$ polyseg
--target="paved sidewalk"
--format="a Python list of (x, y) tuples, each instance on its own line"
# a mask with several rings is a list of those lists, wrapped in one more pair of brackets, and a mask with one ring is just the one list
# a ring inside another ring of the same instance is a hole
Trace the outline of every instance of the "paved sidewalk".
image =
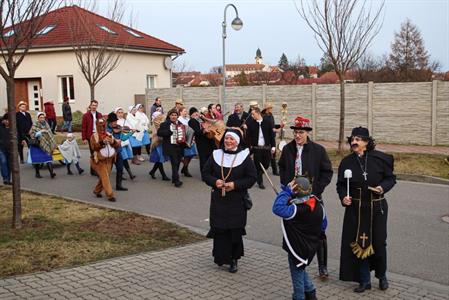
[[(238, 273), (230, 274), (225, 267), (218, 267), (212, 262), (211, 252), (212, 242), (208, 241), (158, 252), (152, 252), (108, 260), (85, 266), (0, 280), (0, 299), (163, 299), (291, 299), (291, 285), (286, 256), (283, 250), (279, 247), (252, 241), (245, 241), (245, 256), (240, 260)], [(449, 299), (449, 287), (396, 274), (389, 274), (390, 288), (386, 291), (380, 291), (377, 287), (377, 280), (373, 280), (373, 289), (364, 293), (362, 298), (369, 299)], [(322, 282), (315, 278), (319, 299), (360, 299), (361, 295), (351, 292), (355, 284), (337, 281), (337, 261), (330, 261), (331, 278), (327, 282)], [(317, 269), (314, 263), (309, 269), (310, 274), (315, 274)]]

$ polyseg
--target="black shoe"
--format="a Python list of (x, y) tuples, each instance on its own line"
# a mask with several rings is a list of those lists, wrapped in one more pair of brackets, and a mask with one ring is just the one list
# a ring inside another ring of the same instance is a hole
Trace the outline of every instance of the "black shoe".
[(231, 262), (229, 269), (229, 272), (232, 273), (236, 273), (238, 270), (238, 266), (236, 258), (235, 260), (234, 258)]
[(360, 283), (358, 287), (353, 290), (356, 293), (362, 293), (366, 290), (370, 290), (371, 288), (371, 283)]
[(109, 200), (107, 201), (114, 202), (116, 201), (116, 198), (114, 197), (112, 197), (107, 199)]
[(8, 181), (6, 180), (2, 182), (4, 183), (2, 184), (7, 185), (12, 185), (11, 181)]
[(305, 300), (317, 300), (316, 294), (316, 290), (312, 290), (314, 291), (306, 292), (305, 293)]
[(327, 269), (327, 267), (323, 265), (319, 265), (319, 275), (320, 279), (327, 279), (329, 275)]
[(52, 172), (54, 173), (49, 174), (51, 175), (51, 179), (54, 179), (52, 178), (56, 177), (56, 173)]
[(259, 186), (260, 189), (265, 189), (265, 187), (263, 183), (260, 183)]
[(68, 170), (67, 175), (74, 175), (72, 171), (70, 170)]
[(34, 177), (38, 178), (42, 178), (42, 176), (38, 173), (34, 175), (36, 176)]
[(152, 179), (156, 179), (155, 174), (155, 173), (150, 171), (149, 174), (150, 175)]
[(383, 278), (379, 279), (379, 289), (382, 290), (387, 290), (389, 286), (389, 284), (387, 278)]
[(130, 175), (129, 175), (131, 180), (133, 180), (137, 177), (136, 176), (132, 174)]
[(116, 186), (116, 190), (119, 191), (128, 191), (128, 189), (122, 186)]
[(171, 179), (169, 177), (165, 176), (161, 178), (163, 179), (161, 180), (166, 181), (171, 181)]
[(181, 187), (183, 183), (184, 182), (178, 181), (176, 182), (174, 182), (174, 186), (177, 187)]
[(80, 168), (78, 171), (79, 175), (81, 175), (84, 171), (85, 170)]
[(102, 198), (102, 194), (100, 193), (94, 193), (97, 198)]

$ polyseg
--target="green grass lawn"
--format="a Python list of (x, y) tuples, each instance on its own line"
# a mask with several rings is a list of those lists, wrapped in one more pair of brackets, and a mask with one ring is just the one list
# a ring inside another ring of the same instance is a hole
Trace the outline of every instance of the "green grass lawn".
[(81, 265), (99, 260), (146, 251), (154, 251), (204, 240), (204, 237), (177, 225), (153, 218), (141, 216), (136, 214), (112, 210), (66, 200), (60, 198), (25, 192), (22, 193), (22, 206), (23, 228), (18, 230), (11, 229), (12, 211), (12, 196), (10, 188), (0, 186), (0, 278), (15, 275)]

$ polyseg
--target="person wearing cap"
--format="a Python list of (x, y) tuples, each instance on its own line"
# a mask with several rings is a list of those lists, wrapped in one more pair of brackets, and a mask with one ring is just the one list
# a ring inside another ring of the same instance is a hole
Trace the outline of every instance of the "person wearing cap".
[(242, 236), (246, 234), (245, 228), (247, 219), (247, 210), (244, 205), (244, 200), (248, 189), (252, 187), (256, 181), (257, 173), (248, 148), (242, 148), (242, 132), (238, 129), (229, 129), (225, 132), (220, 144), (220, 148), (214, 151), (202, 170), (202, 178), (205, 183), (212, 188), (210, 208), (210, 229), (206, 237), (213, 238), (213, 252), (214, 261), (218, 266), (229, 265), (229, 272), (233, 273), (237, 272), (238, 268), (237, 261), (244, 255), (244, 248)]
[[(202, 125), (204, 121), (200, 118), (200, 114), (195, 107), (191, 107), (189, 111), (190, 118), (188, 122), (189, 127), (191, 127), (194, 131), (195, 142), (197, 147), (198, 154), (200, 165), (200, 171), (202, 170), (206, 162), (209, 158), (216, 147), (214, 140), (210, 139), (207, 135), (207, 131)], [(208, 109), (204, 107), (205, 111)]]
[[(318, 199), (322, 199), (322, 195), (327, 185), (331, 182), (333, 171), (331, 163), (327, 153), (324, 147), (314, 142), (310, 139), (309, 135), (312, 130), (312, 126), (309, 119), (298, 116), (290, 127), (293, 131), (293, 135), (294, 139), (283, 148), (278, 164), (280, 173), (280, 181), (282, 185), (286, 185), (299, 175), (306, 175), (312, 178), (312, 192)], [(328, 278), (327, 263), (327, 240), (324, 230), (320, 239), (319, 246), (317, 250), (317, 255), (319, 276), (323, 279)]]
[[(281, 126), (280, 125), (276, 125), (272, 111), (273, 109), (273, 105), (269, 102), (268, 102), (264, 104), (264, 109), (261, 111), (263, 118), (268, 120), (273, 128), (273, 130), (275, 138), (276, 138), (276, 133), (280, 131)], [(270, 161), (273, 175), (278, 176), (279, 176), (279, 173), (276, 160), (276, 149), (272, 156)]]
[(73, 175), (73, 171), (72, 173), (71, 168), (72, 162), (76, 167), (80, 176), (84, 171), (80, 166), (79, 164), (81, 156), (81, 153), (77, 142), (73, 134), (74, 133), (67, 133), (66, 139), (63, 144), (58, 146), (58, 148), (61, 154), (64, 158), (64, 163), (66, 164), (67, 172), (68, 175)]
[(90, 144), (93, 151), (93, 155), (91, 159), (91, 165), (92, 167), (98, 175), (98, 181), (93, 191), (93, 192), (97, 198), (101, 198), (102, 196), (101, 192), (104, 191), (109, 201), (114, 202), (116, 201), (110, 181), (110, 175), (113, 163), (115, 162), (117, 151), (120, 145), (120, 141), (114, 138), (110, 133), (106, 132), (106, 121), (101, 118), (96, 121), (96, 132), (90, 137)]
[(236, 103), (234, 107), (234, 112), (229, 116), (227, 121), (226, 124), (227, 127), (236, 127), (241, 128), (242, 126), (250, 116), (250, 114), (249, 114), (243, 110), (243, 104), (241, 103)]
[(17, 106), (18, 110), (16, 113), (17, 130), (18, 146), (19, 157), (22, 164), (24, 163), (23, 148), (26, 144), (27, 146), (30, 138), (30, 132), (33, 122), (31, 116), (27, 111), (27, 103), (24, 101), (20, 101)]
[(56, 175), (53, 169), (53, 165), (52, 163), (53, 159), (52, 155), (57, 146), (54, 136), (49, 125), (45, 119), (45, 113), (41, 112), (37, 112), (37, 121), (32, 125), (30, 136), (33, 141), (30, 145), (28, 156), (28, 162), (34, 166), (35, 170), (35, 178), (42, 178), (40, 172), (40, 168), (41, 164), (46, 164), (51, 177), (53, 179)]
[(154, 102), (152, 106), (151, 107), (150, 112), (150, 116), (153, 116), (154, 112), (159, 108), (160, 108), (160, 112), (163, 114), (164, 113), (163, 108), (161, 103), (162, 101), (160, 97), (156, 97)]
[[(83, 115), (82, 120), (82, 140), (84, 144), (88, 144), (91, 156), (92, 159), (93, 155), (93, 150), (90, 143), (92, 134), (96, 133), (96, 121), (103, 117), (101, 113), (97, 111), (98, 105), (98, 100), (91, 100), (88, 111)], [(91, 167), (90, 174), (93, 176), (98, 176)]]
[(184, 104), (182, 99), (177, 99), (175, 102), (175, 107), (174, 107), (179, 113), (179, 111), (183, 106), (184, 108)]
[(55, 134), (56, 124), (56, 114), (53, 101), (48, 101), (44, 103), (44, 111), (46, 116), (46, 120), (49, 125), (51, 129), (53, 134)]
[[(391, 155), (375, 150), (375, 140), (370, 136), (368, 128), (357, 127), (352, 130), (351, 136), (347, 138), (352, 152), (341, 161), (338, 169), (337, 190), (341, 203), (345, 210), (341, 246), (340, 271), (340, 280), (358, 282), (359, 286), (353, 292), (361, 293), (371, 288), (370, 270), (375, 270), (375, 275), (379, 280), (379, 288), (385, 291), (388, 287), (388, 281), (386, 275), (387, 254), (386, 248), (388, 205), (384, 195), (391, 190), (396, 183), (396, 178), (393, 173), (394, 159)], [(347, 179), (345, 175), (348, 169), (353, 174), (349, 181), (349, 192), (347, 188)]]
[(67, 132), (70, 133), (72, 132), (72, 114), (71, 107), (69, 101), (69, 99), (66, 95), (63, 100), (62, 108), (63, 122), (64, 122), (62, 127), (61, 130), (67, 129)]
[(312, 195), (312, 186), (309, 179), (304, 176), (299, 176), (294, 179), (286, 186), (282, 186), (282, 190), (277, 196), (273, 204), (272, 210), (274, 214), (282, 218), (283, 248), (288, 254), (288, 260), (292, 280), (293, 290), (292, 299), (306, 299), (311, 300), (316, 299), (316, 290), (311, 279), (307, 273), (306, 268), (312, 261), (319, 243), (321, 231), (325, 229), (327, 223), (324, 210), (322, 203), (316, 196)]
[(247, 128), (246, 132), (248, 139), (251, 152), (252, 153), (257, 172), (257, 182), (260, 189), (265, 189), (263, 182), (264, 173), (261, 167), (268, 169), (272, 155), (275, 151), (275, 139), (273, 129), (273, 124), (268, 120), (263, 118), (260, 110), (258, 107), (254, 107), (251, 113), (253, 121), (247, 124)]
[(183, 153), (184, 146), (176, 143), (171, 143), (171, 137), (173, 134), (172, 128), (181, 125), (178, 121), (179, 114), (177, 109), (173, 108), (168, 112), (166, 121), (162, 122), (157, 132), (158, 136), (162, 137), (163, 141), (162, 143), (163, 151), (164, 155), (169, 156), (172, 169), (172, 184), (176, 187), (181, 187), (183, 183), (179, 178), (179, 168)]
[(0, 124), (0, 161), (1, 173), (3, 180), (3, 185), (11, 185), (11, 156), (10, 152), (11, 138), (9, 124), (9, 116), (6, 112), (1, 119)]

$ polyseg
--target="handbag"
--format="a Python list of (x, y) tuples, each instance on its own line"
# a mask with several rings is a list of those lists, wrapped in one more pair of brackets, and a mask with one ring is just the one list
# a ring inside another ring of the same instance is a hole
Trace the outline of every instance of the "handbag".
[(246, 209), (246, 210), (250, 210), (252, 208), (253, 204), (252, 200), (248, 192), (246, 192), (243, 198), (243, 202), (244, 206)]
[(26, 138), (25, 138), (28, 145), (29, 146), (39, 146), (39, 140), (36, 138), (32, 138), (27, 136)]

